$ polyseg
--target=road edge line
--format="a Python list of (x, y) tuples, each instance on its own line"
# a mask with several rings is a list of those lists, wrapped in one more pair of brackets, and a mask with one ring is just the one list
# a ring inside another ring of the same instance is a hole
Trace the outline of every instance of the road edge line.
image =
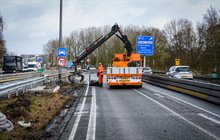
[[(77, 129), (81, 118), (82, 113), (81, 113), (77, 116), (77, 117), (74, 123), (73, 127), (69, 136), (68, 140), (73, 140), (75, 136), (76, 132)], [(85, 104), (88, 92), (89, 88), (89, 83), (88, 85), (87, 83), (87, 87), (86, 91), (85, 96), (81, 105), (80, 110), (79, 112), (82, 112), (84, 109)], [(86, 82), (88, 83), (88, 81)]]
[(86, 140), (95, 140), (96, 128), (96, 94), (95, 87), (92, 87), (92, 99), (90, 115), (89, 123), (88, 127), (87, 132)]

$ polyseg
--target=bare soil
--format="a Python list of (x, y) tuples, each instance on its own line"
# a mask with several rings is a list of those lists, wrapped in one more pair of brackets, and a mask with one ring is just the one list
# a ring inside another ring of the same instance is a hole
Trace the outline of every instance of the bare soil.
[[(72, 96), (67, 92), (76, 88), (80, 88), (80, 86), (78, 85), (72, 85), (64, 83), (60, 83), (61, 88), (58, 93), (49, 94), (37, 93), (25, 93), (25, 94), (15, 98), (3, 100), (0, 101), (0, 111), (6, 115), (7, 119), (9, 119), (14, 125), (14, 130), (10, 132), (0, 132), (0, 139), (3, 140), (32, 140), (39, 139), (48, 123), (56, 116), (65, 105), (68, 101), (72, 100), (74, 101), (76, 97)], [(31, 122), (31, 126), (26, 128), (23, 127), (18, 124), (18, 121), (22, 121), (23, 120), (26, 122)]]

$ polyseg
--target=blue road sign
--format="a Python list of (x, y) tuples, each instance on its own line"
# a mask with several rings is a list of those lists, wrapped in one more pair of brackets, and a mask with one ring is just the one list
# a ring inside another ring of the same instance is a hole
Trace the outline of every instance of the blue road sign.
[(73, 66), (73, 62), (72, 61), (68, 61), (66, 64), (66, 68), (67, 67), (69, 68)]
[(57, 52), (58, 57), (66, 57), (67, 52), (66, 49), (67, 48), (59, 48), (58, 47)]
[(140, 55), (151, 56), (154, 54), (154, 37), (150, 36), (137, 36), (136, 39), (136, 47), (137, 53), (142, 54)]
[(38, 57), (37, 59), (37, 63), (38, 62), (42, 63), (43, 62), (43, 58), (42, 57)]

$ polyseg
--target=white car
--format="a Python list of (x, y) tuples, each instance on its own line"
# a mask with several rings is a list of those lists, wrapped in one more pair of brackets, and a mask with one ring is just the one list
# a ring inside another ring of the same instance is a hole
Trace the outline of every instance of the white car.
[(23, 72), (27, 72), (28, 70), (28, 66), (27, 65), (23, 65), (23, 69), (22, 70)]
[(143, 74), (149, 74), (149, 75), (153, 74), (152, 69), (149, 67), (143, 67)]
[(171, 68), (170, 66), (168, 73), (167, 71), (166, 76), (170, 78), (185, 79), (193, 79), (193, 74), (189, 66), (172, 66)]

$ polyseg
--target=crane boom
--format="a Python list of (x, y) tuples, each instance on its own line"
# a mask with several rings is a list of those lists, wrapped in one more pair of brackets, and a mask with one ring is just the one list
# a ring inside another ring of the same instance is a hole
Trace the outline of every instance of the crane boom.
[[(111, 37), (115, 34), (116, 34), (116, 35), (125, 45), (125, 47), (127, 51), (127, 55), (130, 56), (132, 51), (133, 51), (133, 47), (132, 49), (131, 44), (126, 35), (123, 34), (118, 25), (119, 24), (116, 24), (112, 26), (111, 30), (107, 35), (103, 36), (103, 35), (101, 36), (90, 45), (77, 57), (76, 56), (76, 60), (73, 62), (74, 66), (78, 65), (79, 63), (95, 50)], [(117, 34), (115, 33), (119, 32), (120, 36)]]

